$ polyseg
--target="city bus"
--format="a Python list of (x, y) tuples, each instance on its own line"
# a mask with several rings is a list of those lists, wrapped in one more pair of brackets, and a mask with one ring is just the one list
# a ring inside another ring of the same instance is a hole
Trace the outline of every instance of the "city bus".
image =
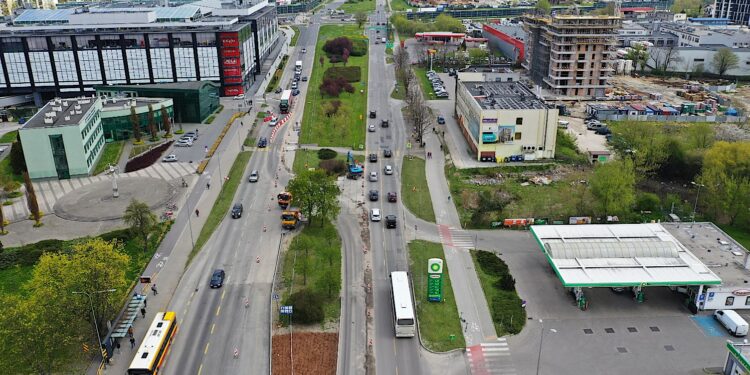
[(173, 312), (159, 312), (152, 323), (128, 370), (128, 375), (153, 375), (158, 373), (161, 366), (168, 351), (177, 327), (176, 314)]
[(406, 272), (402, 271), (397, 271), (390, 274), (391, 280), (391, 293), (393, 302), (395, 333), (396, 337), (413, 337), (416, 333), (415, 314), (412, 299), (412, 294), (410, 286), (409, 278)]
[(293, 100), (292, 90), (284, 90), (282, 93), (280, 101), (280, 112), (283, 114), (289, 113)]

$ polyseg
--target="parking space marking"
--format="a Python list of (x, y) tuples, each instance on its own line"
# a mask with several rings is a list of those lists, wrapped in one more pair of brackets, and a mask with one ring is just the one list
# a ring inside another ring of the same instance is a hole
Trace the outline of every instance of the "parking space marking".
[(691, 317), (691, 318), (706, 336), (713, 337), (720, 337), (725, 336), (725, 329), (710, 315), (705, 316), (695, 316)]

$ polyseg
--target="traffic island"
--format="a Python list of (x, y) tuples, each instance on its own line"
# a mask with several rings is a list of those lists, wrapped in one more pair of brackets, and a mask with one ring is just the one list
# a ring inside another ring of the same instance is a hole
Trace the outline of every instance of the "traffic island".
[(403, 202), (407, 209), (420, 219), (434, 223), (436, 221), (430, 193), (426, 178), (425, 164), (425, 160), (417, 157), (408, 157), (403, 159), (402, 172), (401, 194)]

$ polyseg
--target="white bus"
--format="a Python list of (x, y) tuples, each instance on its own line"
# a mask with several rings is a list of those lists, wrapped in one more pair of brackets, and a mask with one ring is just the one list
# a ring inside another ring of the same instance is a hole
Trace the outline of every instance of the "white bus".
[(159, 312), (156, 316), (150, 327), (127, 372), (128, 375), (152, 375), (158, 373), (169, 349), (177, 327), (176, 314), (173, 312)]
[(395, 333), (396, 337), (413, 337), (416, 333), (415, 314), (413, 306), (412, 296), (408, 274), (402, 271), (396, 272), (391, 272), (391, 293), (393, 301), (394, 317)]

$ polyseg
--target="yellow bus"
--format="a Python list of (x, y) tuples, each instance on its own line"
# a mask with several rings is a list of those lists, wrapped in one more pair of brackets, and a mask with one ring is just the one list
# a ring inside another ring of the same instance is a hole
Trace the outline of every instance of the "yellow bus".
[(149, 329), (128, 370), (128, 375), (152, 375), (157, 374), (167, 354), (177, 327), (176, 313), (172, 312), (160, 312), (156, 316)]

